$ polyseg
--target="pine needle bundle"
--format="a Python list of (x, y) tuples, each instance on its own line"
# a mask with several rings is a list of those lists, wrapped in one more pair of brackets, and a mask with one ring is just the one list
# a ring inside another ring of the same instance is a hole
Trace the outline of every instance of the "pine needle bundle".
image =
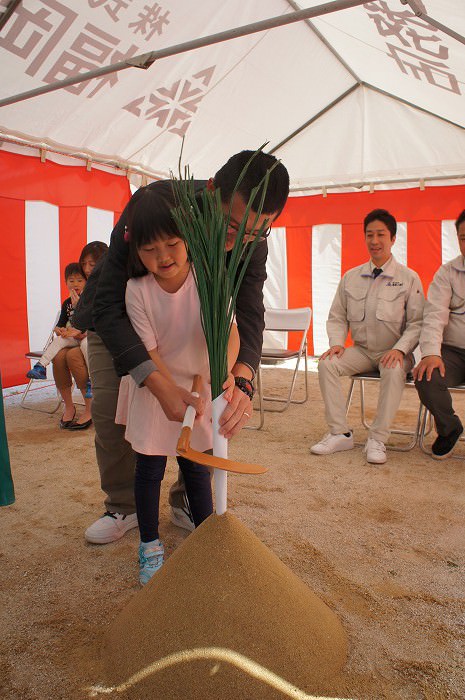
[[(220, 190), (205, 188), (199, 197), (195, 190), (194, 179), (186, 166), (184, 176), (172, 177), (173, 187), (177, 206), (173, 211), (173, 216), (182, 235), (186, 242), (200, 301), (202, 323), (209, 356), (212, 398), (218, 397), (223, 391), (222, 386), (227, 376), (227, 351), (229, 336), (234, 315), (237, 295), (252, 255), (268, 225), (267, 220), (255, 230), (262, 212), (270, 174), (274, 166), (267, 172), (261, 181), (252, 191), (239, 227), (233, 249), (228, 254), (225, 249), (226, 238), (231, 216), (231, 204), (252, 160), (263, 149), (259, 149), (251, 157), (241, 173), (233, 191), (227, 214), (223, 210)], [(254, 234), (251, 241), (245, 229), (255, 199), (260, 191), (259, 205), (254, 207), (255, 218), (253, 228)]]

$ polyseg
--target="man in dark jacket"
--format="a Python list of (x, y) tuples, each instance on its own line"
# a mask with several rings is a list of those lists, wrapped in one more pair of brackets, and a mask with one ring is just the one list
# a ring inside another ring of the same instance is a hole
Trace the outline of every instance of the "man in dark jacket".
[[(73, 323), (78, 328), (88, 330), (89, 362), (93, 393), (92, 415), (96, 433), (95, 444), (103, 491), (107, 493), (105, 514), (87, 529), (85, 536), (90, 543), (103, 544), (119, 539), (130, 529), (137, 526), (133, 488), (135, 460), (131, 446), (124, 439), (125, 427), (114, 423), (120, 378), (129, 373), (139, 386), (145, 385), (156, 396), (169, 419), (182, 422), (187, 405), (197, 406), (197, 399), (181, 387), (174, 388), (157, 370), (144, 345), (133, 328), (126, 313), (125, 298), (127, 279), (127, 244), (124, 238), (126, 211), (113, 229), (108, 255), (103, 264), (89, 278)], [(242, 282), (236, 302), (236, 317), (240, 339), (240, 352), (232, 373), (236, 376), (236, 385), (231, 403), (226, 407), (221, 420), (221, 432), (229, 439), (244, 426), (252, 412), (252, 382), (260, 360), (264, 325), (263, 286), (266, 276), (267, 245), (265, 236), (256, 247)], [(273, 166), (261, 215), (257, 221), (254, 206), (259, 207), (260, 193), (256, 197), (246, 223), (246, 232), (250, 237), (264, 223), (271, 224), (284, 207), (289, 191), (289, 178), (286, 168), (270, 155), (260, 152), (253, 159), (232, 202), (230, 220), (226, 241), (226, 250), (231, 251), (253, 187), (259, 184), (267, 171)], [(252, 151), (244, 151), (231, 157), (207, 185), (220, 189), (224, 210), (228, 213), (234, 188), (241, 172), (252, 155)], [(170, 490), (171, 517), (174, 523), (187, 529), (193, 528), (183, 484), (179, 482)], [(167, 182), (154, 182), (147, 187), (167, 187)], [(198, 182), (199, 191), (208, 183)]]

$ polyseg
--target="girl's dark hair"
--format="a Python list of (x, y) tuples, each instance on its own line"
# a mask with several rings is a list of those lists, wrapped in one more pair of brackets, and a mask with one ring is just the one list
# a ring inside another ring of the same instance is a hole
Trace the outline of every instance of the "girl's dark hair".
[[(107, 244), (101, 241), (92, 241), (87, 244), (82, 250), (79, 259), (79, 264), (82, 267), (83, 262), (87, 256), (91, 256), (95, 264), (108, 250)], [(84, 274), (82, 271), (81, 269), (81, 273)]]
[(126, 226), (127, 230), (126, 237), (129, 246), (128, 259), (128, 273), (130, 277), (140, 277), (146, 275), (148, 271), (139, 259), (138, 248), (157, 240), (161, 240), (172, 237), (182, 238), (170, 211), (175, 208), (176, 204), (170, 181), (151, 183), (151, 184), (136, 191), (129, 202), (126, 211)]
[(70, 277), (77, 274), (81, 275), (84, 279), (86, 279), (84, 273), (83, 273), (79, 262), (73, 262), (71, 263), (70, 263), (65, 267), (64, 274), (65, 281)]

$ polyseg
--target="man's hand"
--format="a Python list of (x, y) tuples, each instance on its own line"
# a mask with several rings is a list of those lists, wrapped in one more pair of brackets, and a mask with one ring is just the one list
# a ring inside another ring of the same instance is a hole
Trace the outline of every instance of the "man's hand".
[(177, 385), (163, 376), (158, 371), (154, 371), (145, 379), (144, 384), (158, 400), (165, 414), (169, 420), (177, 422), (182, 422), (188, 405), (192, 405), (195, 409), (198, 416), (204, 414), (204, 402), (202, 398), (194, 397), (191, 392)]
[(396, 349), (392, 349), (383, 354), (380, 360), (380, 364), (387, 369), (394, 368), (398, 363), (402, 368), (404, 360), (404, 355), (401, 351)]
[(442, 359), (440, 356), (432, 355), (424, 357), (416, 367), (412, 371), (414, 379), (420, 381), (426, 376), (426, 380), (430, 381), (434, 369), (438, 368), (441, 377), (445, 377), (445, 367)]
[(250, 418), (253, 412), (252, 402), (248, 396), (236, 386), (234, 386), (232, 396), (230, 401), (226, 407), (219, 421), (220, 425), (220, 434), (229, 439), (239, 432)]
[(346, 349), (342, 346), (338, 345), (334, 345), (328, 350), (320, 357), (320, 360), (325, 360), (328, 356), (330, 360), (335, 356), (337, 357), (341, 357)]

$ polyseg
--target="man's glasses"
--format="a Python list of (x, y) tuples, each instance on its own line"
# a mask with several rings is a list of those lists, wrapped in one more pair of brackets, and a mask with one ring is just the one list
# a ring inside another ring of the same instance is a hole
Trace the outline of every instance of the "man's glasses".
[[(228, 225), (227, 233), (237, 236), (239, 231), (240, 225), (234, 222), (230, 221)], [(244, 237), (249, 242), (256, 238), (258, 234), (254, 231), (244, 231)], [(271, 227), (267, 228), (269, 229), (264, 230), (260, 237), (260, 242), (266, 240), (270, 236), (271, 232)]]

